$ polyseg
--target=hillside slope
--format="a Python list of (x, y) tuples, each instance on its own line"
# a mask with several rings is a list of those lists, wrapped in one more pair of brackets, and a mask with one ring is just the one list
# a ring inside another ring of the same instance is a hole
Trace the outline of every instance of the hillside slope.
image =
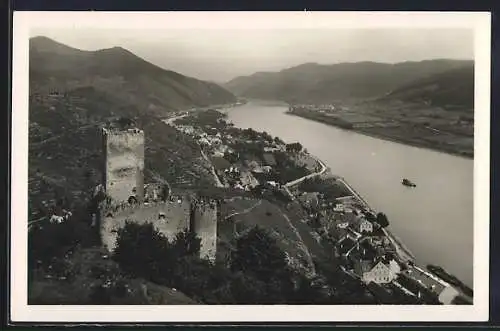
[(161, 118), (169, 110), (203, 105), (233, 102), (234, 96), (219, 86), (180, 75), (157, 67), (120, 48), (91, 52), (77, 50), (43, 37), (30, 39), (29, 158), (29, 203), (31, 219), (46, 215), (54, 201), (64, 198), (66, 207), (73, 210), (85, 203), (89, 190), (101, 181), (101, 148), (99, 130), (106, 122), (122, 117), (130, 118), (146, 132), (146, 180), (166, 180), (174, 186), (211, 186), (213, 180), (207, 163), (201, 156), (199, 147), (194, 140), (162, 122)]
[(415, 80), (452, 69), (470, 65), (471, 61), (451, 60), (428, 60), (419, 62), (405, 62), (394, 64), (378, 63), (372, 62), (342, 63), (331, 65), (322, 65), (314, 63), (307, 63), (277, 72), (262, 72), (248, 76), (238, 77), (226, 83), (225, 87), (237, 95), (252, 98), (281, 100), (289, 102), (308, 103), (327, 103), (347, 99), (369, 98), (378, 97), (390, 92), (403, 85), (408, 84)]
[(472, 63), (465, 66), (453, 69), (416, 80), (393, 91), (380, 100), (398, 100), (412, 102), (422, 102), (433, 106), (442, 107), (446, 109), (457, 109), (472, 110), (474, 106), (474, 66)]
[(114, 96), (138, 107), (141, 112), (159, 112), (195, 106), (204, 106), (234, 102), (236, 98), (230, 92), (211, 82), (207, 82), (184, 76), (175, 72), (162, 69), (138, 57), (132, 53), (120, 47), (116, 47), (95, 51), (83, 51), (64, 45), (45, 37), (30, 38), (30, 90), (34, 93), (56, 92), (60, 93), (80, 87), (90, 86)]

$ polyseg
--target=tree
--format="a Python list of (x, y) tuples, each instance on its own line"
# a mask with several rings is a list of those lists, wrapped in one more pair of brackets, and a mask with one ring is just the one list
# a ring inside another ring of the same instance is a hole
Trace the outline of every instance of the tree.
[(231, 267), (233, 270), (250, 271), (255, 273), (265, 279), (276, 270), (282, 268), (286, 268), (287, 264), (285, 255), (266, 231), (258, 226), (256, 226), (247, 233), (236, 241), (236, 248), (231, 257)]
[(172, 249), (176, 252), (171, 252), (176, 256), (180, 257), (185, 256), (190, 256), (199, 255), (201, 246), (201, 239), (197, 236), (195, 232), (185, 229), (177, 234), (172, 245)]
[(236, 248), (231, 255), (231, 269), (235, 272), (242, 272), (247, 277), (254, 277), (258, 280), (254, 283), (257, 287), (260, 281), (267, 284), (258, 290), (265, 294), (265, 298), (260, 298), (261, 303), (285, 303), (294, 291), (294, 287), (291, 270), (289, 269), (285, 253), (279, 248), (275, 240), (271, 237), (267, 231), (257, 226), (251, 229), (243, 236), (237, 239)]
[(285, 143), (283, 140), (276, 136), (274, 139), (274, 142), (279, 145), (284, 145)]
[(389, 224), (389, 222), (387, 216), (383, 213), (380, 212), (377, 214), (376, 221), (380, 226), (384, 228), (388, 226)]
[(78, 220), (62, 222), (61, 224), (45, 222), (39, 226), (35, 226), (29, 233), (28, 242), (29, 248), (28, 261), (30, 266), (40, 265), (46, 267), (50, 266), (56, 259), (63, 256), (74, 249), (78, 246), (88, 246), (93, 244), (94, 234), (88, 223)]
[(139, 224), (134, 222), (127, 221), (124, 227), (117, 231), (116, 248), (113, 255), (114, 260), (122, 267), (124, 271), (138, 277), (143, 277), (147, 279), (159, 279), (161, 274), (160, 265), (163, 267), (170, 265), (171, 258), (168, 253), (168, 249), (170, 244), (165, 236), (155, 229), (152, 223)]

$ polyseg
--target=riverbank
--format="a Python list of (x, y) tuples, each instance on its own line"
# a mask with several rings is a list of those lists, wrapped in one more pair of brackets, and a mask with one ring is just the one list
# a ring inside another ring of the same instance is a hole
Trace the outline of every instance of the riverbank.
[[(402, 241), (389, 230), (385, 228), (383, 230), (385, 236), (390, 240), (401, 260), (407, 262), (414, 262), (416, 258), (412, 252), (404, 245)], [(342, 183), (351, 193), (366, 209), (371, 211), (375, 213), (375, 211), (370, 207), (368, 203), (353, 187), (348, 184), (344, 178), (340, 177), (336, 177), (336, 180)]]
[(286, 114), (303, 118), (339, 128), (344, 130), (351, 131), (375, 138), (411, 146), (420, 148), (424, 148), (439, 152), (441, 152), (456, 156), (462, 157), (468, 159), (474, 159), (474, 154), (473, 150), (469, 151), (458, 150), (458, 147), (447, 145), (438, 145), (421, 139), (417, 140), (410, 137), (406, 137), (393, 135), (379, 131), (378, 132), (366, 131), (369, 129), (357, 128), (341, 120), (330, 121), (316, 116), (310, 116), (304, 113), (301, 113), (286, 111)]

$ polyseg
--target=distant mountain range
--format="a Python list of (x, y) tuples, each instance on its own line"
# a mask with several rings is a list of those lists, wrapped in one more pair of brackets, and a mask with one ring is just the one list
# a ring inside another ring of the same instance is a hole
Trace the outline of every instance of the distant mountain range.
[[(281, 100), (293, 103), (328, 103), (343, 100), (361, 99), (387, 97), (409, 99), (427, 98), (440, 103), (451, 101), (466, 105), (472, 104), (473, 88), (473, 61), (467, 60), (456, 60), (439, 59), (416, 62), (405, 62), (393, 64), (370, 62), (344, 63), (325, 65), (314, 63), (308, 63), (276, 72), (261, 72), (248, 76), (238, 77), (224, 84), (227, 89), (240, 96), (251, 98)], [(454, 99), (456, 93), (458, 98)]]
[(161, 112), (169, 110), (234, 102), (236, 98), (233, 94), (216, 84), (181, 75), (173, 71), (165, 70), (142, 59), (125, 49), (117, 47), (95, 51), (84, 51), (67, 46), (45, 37), (36, 37), (31, 39), (29, 44), (30, 86), (31, 92), (63, 92), (77, 88), (89, 86), (135, 105), (140, 112), (150, 111)]
[(390, 100), (394, 99), (413, 102), (423, 102), (433, 106), (442, 107), (446, 109), (456, 108), (473, 109), (474, 105), (474, 66), (472, 62), (460, 67), (448, 70), (415, 80), (408, 84), (401, 86), (380, 99), (381, 100)]

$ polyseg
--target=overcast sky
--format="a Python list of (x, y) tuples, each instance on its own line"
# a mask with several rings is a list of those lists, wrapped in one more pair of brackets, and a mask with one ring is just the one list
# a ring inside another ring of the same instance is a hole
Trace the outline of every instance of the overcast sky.
[(426, 29), (329, 29), (235, 30), (198, 30), (176, 29), (154, 30), (114, 30), (67, 28), (31, 29), (31, 37), (42, 35), (79, 49), (92, 50), (120, 46), (161, 67), (201, 79), (224, 82), (241, 75), (248, 75), (258, 71), (276, 71), (304, 63), (311, 62), (330, 64), (341, 62), (372, 61), (391, 63), (405, 61), (415, 61), (438, 58), (473, 59), (473, 30)]

